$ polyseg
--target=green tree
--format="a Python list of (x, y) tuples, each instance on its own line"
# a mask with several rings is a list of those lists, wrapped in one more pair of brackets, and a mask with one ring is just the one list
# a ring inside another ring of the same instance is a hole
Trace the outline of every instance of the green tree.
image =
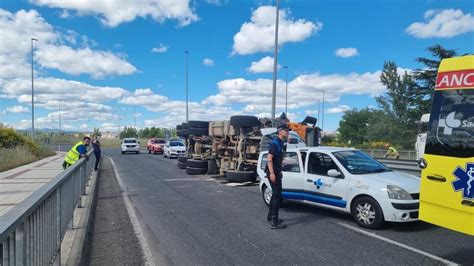
[(101, 134), (100, 128), (94, 128), (93, 132), (93, 136), (96, 137), (102, 137), (102, 132)]
[(138, 137), (138, 133), (136, 129), (132, 127), (124, 127), (124, 129), (121, 133), (120, 131), (120, 137), (121, 139), (126, 138), (136, 138)]
[(446, 58), (450, 58), (456, 56), (457, 54), (456, 50), (447, 49), (438, 44), (434, 44), (436, 45), (431, 46), (426, 49), (432, 57), (430, 58), (419, 57), (415, 60), (423, 66), (415, 71), (413, 77), (417, 84), (419, 97), (417, 97), (419, 102), (417, 103), (419, 112), (417, 117), (421, 117), (422, 114), (430, 112), (430, 107), (432, 94), (435, 86), (437, 75), (438, 68), (440, 63), (442, 59)]

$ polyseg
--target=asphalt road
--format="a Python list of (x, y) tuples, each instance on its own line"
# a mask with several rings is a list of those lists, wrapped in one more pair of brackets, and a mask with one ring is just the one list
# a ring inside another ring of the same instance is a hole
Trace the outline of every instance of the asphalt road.
[(221, 183), (216, 179), (206, 176), (189, 176), (176, 166), (176, 160), (163, 158), (164, 156), (144, 153), (121, 155), (119, 149), (107, 149), (102, 152), (114, 160), (120, 178), (126, 189), (153, 258), (157, 264), (196, 265), (220, 265), (235, 264), (239, 265), (272, 264), (312, 265), (319, 264), (406, 264), (415, 265), (426, 264), (433, 265), (451, 262), (474, 265), (474, 238), (422, 222), (400, 224), (396, 223), (386, 224), (382, 230), (375, 231), (363, 230), (357, 226), (350, 216), (318, 208), (289, 203), (281, 211), (280, 215), (289, 227), (283, 230), (271, 230), (266, 220), (267, 210), (257, 186), (233, 187)]

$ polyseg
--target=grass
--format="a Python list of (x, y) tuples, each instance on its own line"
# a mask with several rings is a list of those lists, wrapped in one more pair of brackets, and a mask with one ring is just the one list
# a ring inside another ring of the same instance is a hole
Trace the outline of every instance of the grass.
[(0, 172), (1, 172), (21, 166), (44, 158), (50, 156), (55, 155), (55, 153), (46, 147), (40, 145), (36, 154), (32, 153), (30, 149), (23, 146), (18, 146), (14, 148), (0, 148)]

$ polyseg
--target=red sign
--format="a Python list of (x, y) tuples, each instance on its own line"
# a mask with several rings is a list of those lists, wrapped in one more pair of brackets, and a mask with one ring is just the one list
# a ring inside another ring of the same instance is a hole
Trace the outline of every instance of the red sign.
[(461, 71), (446, 72), (438, 73), (438, 75), (436, 83), (435, 90), (457, 89), (464, 88), (474, 88), (474, 70), (465, 70)]

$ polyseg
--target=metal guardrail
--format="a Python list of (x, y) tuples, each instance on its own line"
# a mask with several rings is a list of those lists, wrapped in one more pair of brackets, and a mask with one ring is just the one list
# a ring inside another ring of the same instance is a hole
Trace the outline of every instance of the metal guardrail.
[(380, 162), (384, 164), (391, 169), (398, 171), (404, 172), (410, 174), (420, 177), (421, 175), (421, 170), (418, 166), (417, 161), (408, 160), (404, 160), (384, 159), (376, 159)]
[[(417, 152), (414, 150), (398, 150), (400, 157), (399, 159), (404, 160), (417, 160)], [(384, 158), (382, 157), (386, 154), (387, 150), (379, 149), (359, 149), (362, 151), (370, 155), (375, 158)]]
[[(81, 195), (84, 194), (86, 185), (93, 168), (92, 164), (93, 160), (80, 159), (80, 160), (58, 175), (4, 215), (0, 216), (0, 265), (49, 265), (54, 263), (55, 261), (60, 263), (60, 251), (61, 243), (69, 226), (72, 224), (74, 209), (81, 204)], [(87, 154), (90, 156), (92, 151)]]

